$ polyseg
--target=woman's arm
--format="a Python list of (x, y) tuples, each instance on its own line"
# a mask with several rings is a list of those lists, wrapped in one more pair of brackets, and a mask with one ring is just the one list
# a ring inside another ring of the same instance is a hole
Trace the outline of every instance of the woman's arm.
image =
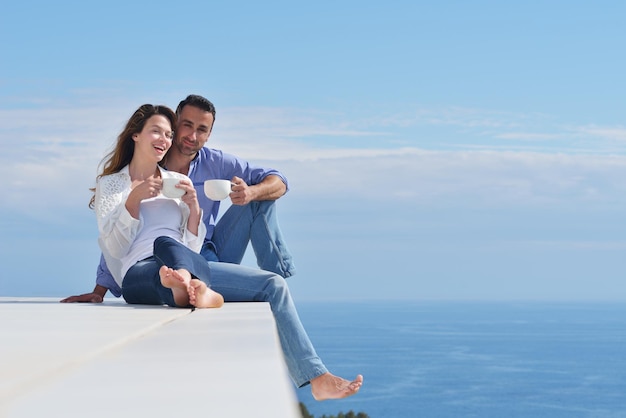
[(202, 213), (197, 197), (197, 193), (190, 179), (185, 176), (180, 182), (178, 187), (183, 188), (186, 192), (181, 198), (182, 203), (181, 208), (183, 215), (183, 240), (189, 248), (197, 252), (200, 251), (206, 235), (206, 227), (202, 221)]
[(120, 258), (126, 254), (135, 237), (140, 226), (140, 220), (132, 216), (125, 205), (130, 193), (130, 177), (124, 173), (117, 173), (107, 176), (101, 177), (96, 185), (95, 203), (95, 207), (100, 238), (99, 242), (104, 246), (103, 251), (108, 252), (112, 256), (116, 258)]

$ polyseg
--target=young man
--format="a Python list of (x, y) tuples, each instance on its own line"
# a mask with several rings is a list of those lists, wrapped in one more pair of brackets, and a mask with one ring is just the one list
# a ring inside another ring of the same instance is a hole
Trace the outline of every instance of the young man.
[[(221, 294), (226, 302), (269, 301), (275, 319), (283, 353), (292, 379), (299, 388), (310, 383), (313, 397), (318, 400), (343, 398), (355, 394), (361, 387), (363, 379), (360, 374), (352, 381), (331, 375), (317, 355), (301, 323), (284, 279), (295, 273), (291, 257), (287, 249), (277, 222), (275, 203), (288, 189), (286, 178), (276, 170), (257, 167), (232, 155), (204, 146), (209, 138), (215, 118), (215, 108), (211, 102), (201, 96), (191, 95), (180, 103), (176, 111), (178, 118), (173, 144), (163, 163), (167, 169), (185, 174), (193, 181), (204, 216), (203, 220), (207, 228), (207, 238), (200, 253), (209, 261), (211, 289)], [(109, 289), (118, 298), (122, 291), (112, 278), (101, 257), (95, 288), (92, 293), (68, 297), (60, 302), (101, 302)], [(216, 224), (220, 203), (209, 200), (203, 193), (204, 180), (215, 178), (227, 179), (232, 181), (231, 206)], [(239, 265), (249, 242), (253, 245), (260, 270)]]

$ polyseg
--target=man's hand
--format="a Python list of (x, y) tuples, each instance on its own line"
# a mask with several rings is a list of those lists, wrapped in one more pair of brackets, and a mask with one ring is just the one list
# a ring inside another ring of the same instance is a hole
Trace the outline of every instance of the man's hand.
[(83, 303), (103, 303), (103, 298), (99, 294), (93, 293), (88, 293), (84, 294), (67, 297), (59, 302), (63, 303), (72, 303), (76, 302)]
[(76, 303), (74, 302), (83, 303), (102, 303), (108, 289), (100, 285), (96, 285), (93, 291), (94, 292), (71, 296), (64, 299), (59, 302), (63, 303)]
[(237, 205), (245, 205), (254, 200), (252, 189), (246, 184), (244, 180), (236, 176), (234, 176), (231, 181), (232, 185), (231, 190), (230, 197), (232, 204)]
[(275, 175), (269, 175), (258, 184), (250, 186), (242, 179), (236, 176), (231, 179), (231, 183), (233, 183), (232, 190), (230, 194), (231, 202), (236, 205), (245, 205), (253, 201), (275, 200), (283, 196), (286, 191), (286, 186), (280, 177)]

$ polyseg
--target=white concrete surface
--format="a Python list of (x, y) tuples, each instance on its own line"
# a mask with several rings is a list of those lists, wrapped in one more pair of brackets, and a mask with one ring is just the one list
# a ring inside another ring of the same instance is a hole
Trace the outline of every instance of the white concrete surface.
[(116, 301), (106, 301), (102, 304), (60, 304), (57, 299), (0, 298), (0, 417), (144, 417), (168, 417), (186, 414), (221, 417), (241, 417), (252, 416), (278, 418), (300, 416), (293, 385), (288, 377), (270, 308), (267, 303), (230, 303), (219, 309), (197, 310), (131, 305)]

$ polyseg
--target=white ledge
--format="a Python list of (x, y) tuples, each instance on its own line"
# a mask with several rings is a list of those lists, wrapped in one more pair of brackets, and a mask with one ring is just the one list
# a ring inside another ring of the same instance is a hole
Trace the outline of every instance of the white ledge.
[(56, 298), (3, 298), (0, 303), (0, 416), (14, 418), (52, 416), (75, 417), (162, 417), (180, 416), (187, 414), (221, 417), (265, 416), (275, 418), (300, 416), (293, 385), (288, 378), (269, 303), (229, 303), (218, 309), (194, 310), (151, 306), (129, 305), (117, 300), (106, 300), (101, 304), (60, 304)]

